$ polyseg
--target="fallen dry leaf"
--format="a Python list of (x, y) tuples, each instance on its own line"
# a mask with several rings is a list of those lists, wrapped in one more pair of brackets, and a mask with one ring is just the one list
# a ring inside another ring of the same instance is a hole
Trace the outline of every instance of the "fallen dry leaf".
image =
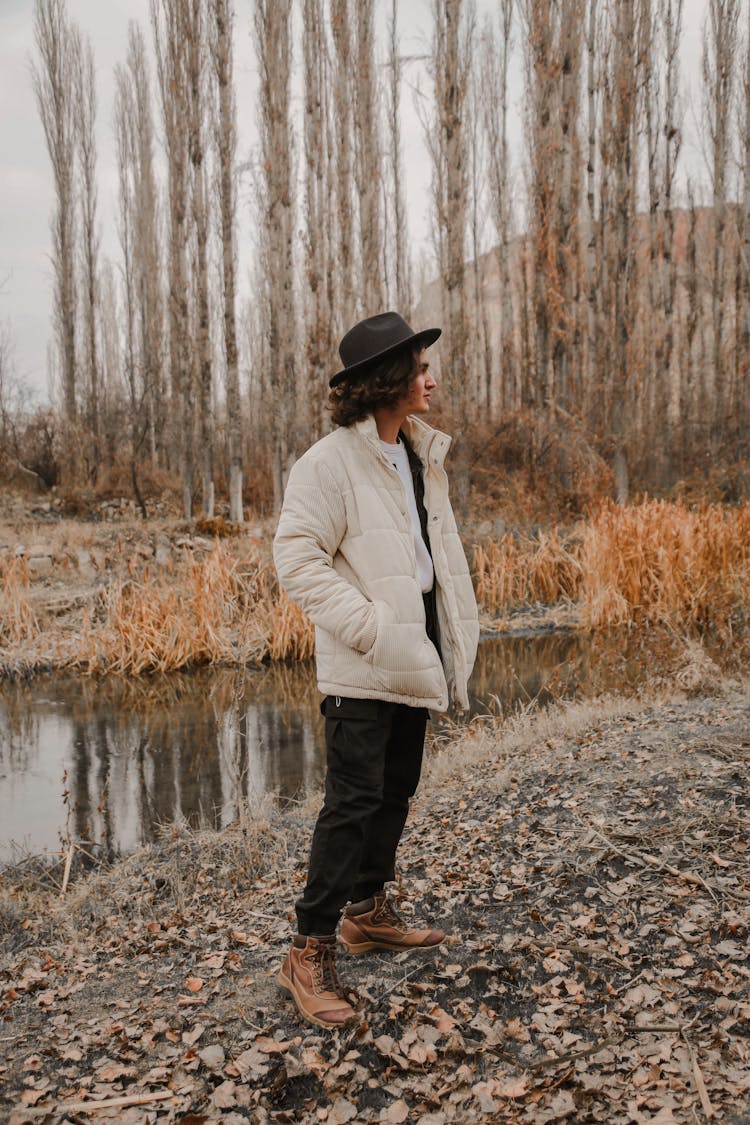
[(409, 1107), (405, 1100), (399, 1099), (381, 1110), (379, 1120), (390, 1125), (400, 1125), (408, 1119), (409, 1115)]

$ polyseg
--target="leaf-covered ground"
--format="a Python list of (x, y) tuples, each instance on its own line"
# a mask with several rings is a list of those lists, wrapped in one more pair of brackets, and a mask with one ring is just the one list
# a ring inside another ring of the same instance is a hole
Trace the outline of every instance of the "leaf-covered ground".
[(219, 835), (174, 834), (108, 869), (74, 873), (64, 898), (45, 871), (31, 861), (5, 874), (0, 909), (3, 955), (0, 979), (0, 1116), (11, 1123), (110, 1120), (122, 1122), (411, 1122), (432, 1125), (454, 1122), (750, 1122), (750, 815), (747, 769), (750, 752), (750, 688), (735, 686), (716, 698), (650, 702), (609, 701), (560, 707), (532, 716), (479, 723), (433, 750), (400, 853), (401, 912), (445, 926), (450, 938), (435, 954), (340, 956), (341, 975), (361, 996), (362, 1024), (347, 1032), (329, 1033), (301, 1025), (274, 977), (291, 935), (291, 905), (303, 881), (312, 810), (259, 811), (238, 827)]

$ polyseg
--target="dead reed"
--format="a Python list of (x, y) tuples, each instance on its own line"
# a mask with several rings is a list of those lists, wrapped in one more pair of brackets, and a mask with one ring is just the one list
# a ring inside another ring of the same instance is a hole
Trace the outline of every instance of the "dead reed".
[(312, 627), (302, 613), (280, 591), (270, 566), (258, 559), (237, 561), (219, 542), (205, 559), (187, 558), (177, 574), (153, 579), (147, 569), (140, 581), (119, 582), (104, 594), (97, 621), (88, 621), (79, 662), (93, 672), (113, 672), (134, 674), (171, 671), (208, 664), (259, 662), (264, 659), (299, 659), (312, 653)]
[(29, 601), (29, 573), (27, 563), (23, 557), (14, 557), (5, 562), (0, 570), (0, 642), (13, 645), (24, 644), (34, 639), (39, 634), (39, 624)]
[(312, 623), (298, 606), (287, 597), (283, 590), (279, 590), (277, 598), (273, 604), (269, 624), (268, 653), (270, 660), (302, 660), (313, 656), (315, 640)]
[(493, 540), (475, 546), (473, 556), (473, 575), (477, 600), (491, 613), (525, 604), (544, 603), (549, 604), (577, 599), (581, 582), (581, 567), (576, 547), (571, 547), (561, 537), (557, 527), (548, 532), (540, 532), (537, 538), (507, 534), (497, 541)]
[(733, 507), (706, 505), (694, 510), (681, 503), (649, 500), (631, 507), (620, 507), (608, 502), (599, 508), (583, 531), (580, 550), (582, 622), (593, 628), (614, 627), (630, 623), (704, 629), (711, 627), (727, 635), (738, 621), (745, 621), (750, 610), (750, 506)]
[(714, 503), (691, 509), (685, 503), (650, 500), (626, 507), (607, 501), (595, 509), (589, 521), (565, 539), (556, 529), (535, 538), (505, 535), (502, 539), (474, 547), (473, 572), (477, 599), (487, 611), (497, 613), (525, 604), (579, 601), (582, 625), (592, 628), (612, 628), (630, 624), (663, 625), (687, 630), (712, 628), (728, 636), (737, 624), (746, 622), (750, 613), (750, 504), (732, 508)]

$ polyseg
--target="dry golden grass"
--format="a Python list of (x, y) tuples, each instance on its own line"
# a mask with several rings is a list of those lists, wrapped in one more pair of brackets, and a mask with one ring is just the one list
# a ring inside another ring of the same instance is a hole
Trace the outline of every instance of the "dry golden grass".
[(28, 600), (29, 590), (29, 574), (28, 567), (23, 557), (9, 559), (0, 570), (0, 641), (13, 645), (24, 644), (34, 639), (39, 634), (39, 625), (35, 614)]
[(518, 537), (506, 533), (499, 541), (491, 540), (474, 548), (473, 563), (473, 575), (477, 599), (488, 611), (495, 612), (518, 605), (542, 602), (550, 604), (565, 600), (574, 600), (579, 592), (581, 580), (581, 567), (576, 555), (561, 538), (556, 527), (549, 532), (539, 534), (538, 538)]
[(750, 505), (732, 508), (710, 504), (694, 510), (681, 503), (650, 500), (631, 507), (619, 507), (610, 502), (600, 507), (583, 531), (580, 553), (582, 576), (581, 595), (583, 623), (593, 628), (612, 627), (627, 624), (666, 624), (688, 628), (714, 627), (730, 633), (735, 619), (745, 620), (750, 608)]
[(295, 603), (290, 600), (281, 589), (271, 611), (269, 623), (268, 654), (271, 660), (301, 660), (311, 657), (314, 653), (314, 628), (309, 619)]
[(579, 525), (574, 536), (563, 539), (556, 529), (535, 539), (510, 535), (474, 548), (473, 569), (477, 601), (493, 613), (536, 602), (551, 603), (579, 600), (582, 624), (591, 628), (611, 628), (629, 624), (666, 625), (687, 630), (713, 628), (728, 636), (736, 623), (746, 621), (750, 612), (750, 505), (731, 507), (711, 503), (695, 509), (680, 502), (649, 500), (625, 508), (608, 501), (599, 506), (586, 524)]
[[(199, 666), (304, 659), (314, 654), (314, 631), (307, 617), (280, 591), (271, 562), (268, 535), (219, 540), (207, 556), (187, 551), (157, 571), (132, 546), (139, 543), (137, 527), (125, 527), (97, 540), (98, 567), (110, 575), (111, 585), (102, 592), (88, 579), (75, 596), (60, 595), (59, 584), (31, 583), (24, 559), (8, 559), (0, 568), (0, 644), (6, 666), (64, 666), (130, 674), (164, 672)], [(750, 505), (732, 507), (649, 500), (626, 508), (605, 502), (566, 536), (555, 528), (534, 537), (507, 535), (474, 548), (473, 573), (478, 600), (489, 616), (527, 605), (576, 605), (577, 622), (595, 630), (633, 625), (661, 626), (687, 636), (709, 631), (719, 640), (737, 639), (750, 617)], [(49, 532), (55, 555), (73, 555), (75, 546), (93, 545), (91, 529), (69, 524)], [(80, 581), (75, 562), (60, 562), (60, 573)], [(81, 626), (81, 605), (89, 604)]]
[(147, 567), (140, 581), (118, 582), (104, 594), (99, 621), (87, 620), (79, 662), (91, 671), (136, 674), (148, 672), (165, 672), (208, 664), (257, 662), (263, 659), (300, 659), (313, 653), (312, 627), (306, 617), (281, 592), (269, 565), (256, 559), (239, 563), (219, 542), (205, 559), (187, 558), (178, 573), (153, 579)]

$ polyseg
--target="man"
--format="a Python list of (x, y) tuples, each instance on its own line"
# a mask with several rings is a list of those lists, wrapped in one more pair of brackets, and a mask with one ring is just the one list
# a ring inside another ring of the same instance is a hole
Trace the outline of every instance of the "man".
[(344, 368), (330, 380), (329, 406), (336, 429), (310, 448), (291, 470), (273, 550), (279, 582), (315, 623), (318, 685), (324, 696), (327, 769), (324, 803), (314, 830), (306, 889), (296, 904), (298, 933), (278, 975), (305, 1020), (321, 1027), (341, 1027), (357, 1017), (338, 981), (335, 956), (335, 932), (342, 909), (341, 941), (347, 951), (425, 949), (439, 944), (446, 935), (440, 930), (411, 928), (399, 917), (383, 889), (395, 876), (395, 854), (420, 773), (428, 708), (444, 712), (452, 701), (461, 709), (468, 707), (467, 682), (475, 657), (478, 634), (477, 611), (468, 568), (451, 509), (443, 463), (451, 439), (423, 422), (435, 384), (425, 349), (440, 336), (440, 328), (415, 333), (397, 313), (388, 312), (362, 320), (345, 335), (339, 349)]

